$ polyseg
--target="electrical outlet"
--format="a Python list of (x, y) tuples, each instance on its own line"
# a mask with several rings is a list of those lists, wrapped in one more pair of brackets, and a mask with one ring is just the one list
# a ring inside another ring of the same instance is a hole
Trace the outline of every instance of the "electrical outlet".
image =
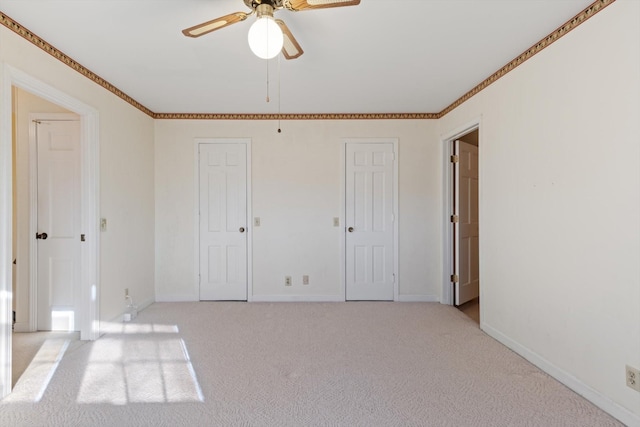
[(129, 297), (129, 289), (127, 288), (124, 289), (125, 297), (124, 295), (125, 299)]
[(303, 285), (309, 285), (309, 276), (307, 275), (303, 275), (302, 282)]
[(640, 370), (634, 368), (626, 364), (626, 385), (631, 388), (639, 392), (640, 392)]
[(285, 286), (292, 286), (292, 280), (291, 276), (285, 276)]

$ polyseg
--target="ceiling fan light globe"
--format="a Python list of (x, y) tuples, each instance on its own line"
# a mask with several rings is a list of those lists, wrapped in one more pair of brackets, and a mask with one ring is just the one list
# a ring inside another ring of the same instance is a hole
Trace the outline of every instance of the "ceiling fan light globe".
[(272, 17), (268, 16), (264, 16), (258, 18), (251, 26), (248, 33), (248, 40), (250, 48), (255, 55), (262, 59), (270, 59), (275, 57), (282, 49), (284, 40), (282, 31)]

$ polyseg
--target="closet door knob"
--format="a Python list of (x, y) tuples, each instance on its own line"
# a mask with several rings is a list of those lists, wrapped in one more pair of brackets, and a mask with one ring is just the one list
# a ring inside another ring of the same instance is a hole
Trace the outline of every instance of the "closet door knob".
[(354, 228), (352, 227), (348, 227), (348, 232), (353, 232), (354, 230)]
[(240, 227), (239, 230), (240, 233), (244, 233), (245, 229), (244, 227)]

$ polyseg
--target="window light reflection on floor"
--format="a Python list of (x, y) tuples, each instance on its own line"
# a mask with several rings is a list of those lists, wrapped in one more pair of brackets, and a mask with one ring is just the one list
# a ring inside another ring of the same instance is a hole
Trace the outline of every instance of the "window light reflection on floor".
[(184, 340), (175, 335), (178, 331), (177, 326), (171, 325), (137, 324), (123, 324), (118, 333), (111, 332), (94, 342), (77, 398), (78, 403), (104, 403), (116, 405), (124, 405), (128, 403), (161, 403), (184, 402), (203, 402), (203, 395), (188, 354)]
[(49, 339), (44, 342), (27, 368), (21, 376), (11, 394), (5, 398), (6, 401), (19, 402), (39, 402), (42, 398), (48, 387), (51, 380), (57, 369), (62, 358), (69, 347), (70, 341), (65, 339)]

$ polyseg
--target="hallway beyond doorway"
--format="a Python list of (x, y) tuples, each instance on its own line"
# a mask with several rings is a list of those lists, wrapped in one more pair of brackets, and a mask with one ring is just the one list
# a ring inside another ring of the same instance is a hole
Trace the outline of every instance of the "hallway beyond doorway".
[(479, 325), (480, 323), (480, 312), (479, 298), (474, 299), (456, 307)]

